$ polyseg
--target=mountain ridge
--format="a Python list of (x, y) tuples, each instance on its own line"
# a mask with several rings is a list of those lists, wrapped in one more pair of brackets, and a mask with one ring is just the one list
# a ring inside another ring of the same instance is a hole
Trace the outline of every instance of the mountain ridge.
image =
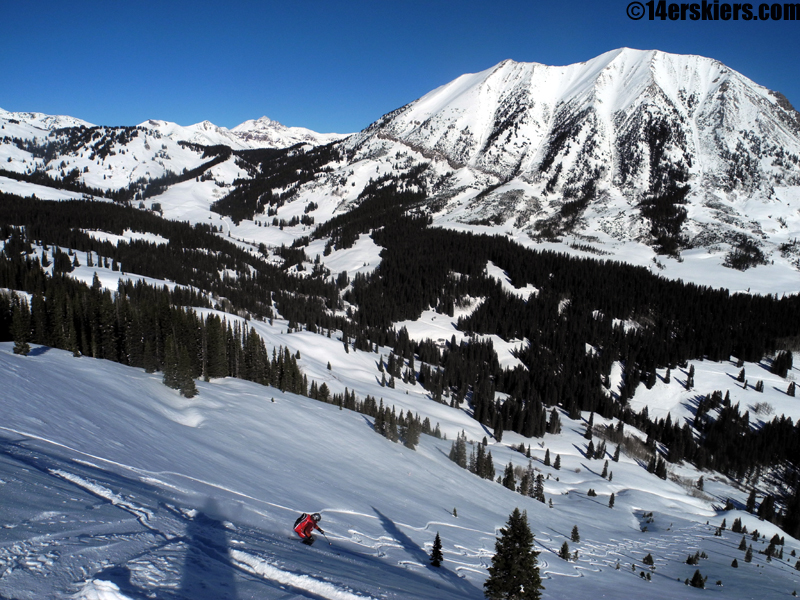
[[(285, 174), (280, 187), (266, 187), (274, 201), (264, 196), (237, 214), (232, 230), (255, 244), (277, 239), (290, 244), (303, 235), (308, 223), (297, 223), (309, 206), (316, 226), (359, 205), (371, 179), (400, 180), (415, 169), (423, 169), (419, 181), (426, 197), (421, 206), (438, 226), (502, 234), (534, 248), (539, 245), (578, 254), (589, 253), (659, 269), (665, 276), (694, 280), (694, 269), (711, 258), (717, 267), (748, 270), (748, 279), (726, 274), (716, 278), (738, 290), (751, 289), (750, 276), (759, 272), (757, 290), (774, 292), (768, 281), (794, 279), (800, 266), (800, 216), (793, 207), (800, 199), (800, 115), (781, 93), (770, 91), (712, 58), (621, 48), (574, 65), (554, 66), (505, 60), (484, 71), (464, 75), (387, 114), (356, 134), (333, 142), (337, 151), (307, 173)], [(140, 180), (199, 168), (205, 163), (199, 153), (173, 144), (180, 140), (203, 145), (227, 145), (238, 152), (265, 145), (302, 144), (299, 154), (313, 152), (302, 128), (286, 128), (264, 116), (228, 130), (205, 121), (185, 128), (165, 121), (150, 121), (153, 141), (130, 141), (109, 127), (97, 131), (101, 138), (45, 161), (9, 145), (0, 145), (0, 162), (9, 171), (78, 169), (78, 177), (94, 188), (113, 190)], [(231, 197), (264, 175), (260, 166), (241, 167), (250, 159), (241, 156), (209, 169), (207, 177), (180, 185), (193, 199), (192, 212), (170, 210), (185, 205), (167, 183), (156, 201), (174, 218), (208, 219), (221, 198)], [(296, 129), (297, 136), (269, 143), (269, 136)], [(102, 161), (91, 159), (99, 145), (104, 147)], [(241, 216), (263, 229), (240, 225)], [(270, 222), (285, 223), (278, 232)]]
[(349, 134), (318, 133), (303, 127), (288, 127), (276, 121), (264, 116), (258, 119), (247, 120), (231, 129), (218, 126), (206, 120), (189, 126), (181, 126), (175, 123), (151, 119), (140, 124), (142, 126), (156, 129), (173, 139), (208, 145), (225, 144), (236, 150), (271, 148), (284, 148), (300, 143), (315, 145), (324, 144), (344, 138)]

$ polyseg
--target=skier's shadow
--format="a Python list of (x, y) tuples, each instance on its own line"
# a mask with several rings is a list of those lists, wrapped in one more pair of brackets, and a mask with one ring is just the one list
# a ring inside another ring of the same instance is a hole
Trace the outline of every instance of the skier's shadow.
[[(384, 529), (390, 536), (398, 541), (406, 551), (412, 554), (413, 558), (423, 565), (429, 565), (430, 561), (430, 556), (417, 544), (398, 528), (396, 524), (390, 519), (373, 506), (372, 508), (377, 515)], [(467, 580), (459, 576), (455, 573), (443, 566), (438, 568), (430, 567), (436, 570), (442, 578), (449, 582), (455, 587), (461, 590), (466, 594), (465, 597), (470, 597), (478, 591), (479, 596), (483, 597), (483, 590), (479, 590)]]
[(216, 501), (209, 497), (202, 510), (189, 520), (185, 537), (187, 549), (178, 598), (192, 598), (236, 599), (235, 568), (230, 557), (226, 530), (223, 524), (217, 517), (220, 513)]

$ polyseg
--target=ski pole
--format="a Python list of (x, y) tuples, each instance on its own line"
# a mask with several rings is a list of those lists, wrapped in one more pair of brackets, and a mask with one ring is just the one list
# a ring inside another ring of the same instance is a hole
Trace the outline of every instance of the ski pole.
[(324, 537), (325, 537), (326, 541), (328, 541), (329, 545), (333, 545), (332, 544), (329, 539), (328, 540), (326, 533), (325, 535), (324, 531), (320, 530), (320, 534), (321, 532)]

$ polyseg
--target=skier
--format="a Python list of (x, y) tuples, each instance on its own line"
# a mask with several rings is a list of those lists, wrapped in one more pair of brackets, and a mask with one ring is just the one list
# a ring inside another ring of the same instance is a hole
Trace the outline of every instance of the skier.
[(316, 539), (312, 535), (313, 530), (317, 529), (324, 535), (325, 532), (316, 524), (321, 520), (321, 515), (318, 513), (309, 514), (303, 513), (295, 522), (294, 530), (302, 540), (303, 544), (312, 545)]

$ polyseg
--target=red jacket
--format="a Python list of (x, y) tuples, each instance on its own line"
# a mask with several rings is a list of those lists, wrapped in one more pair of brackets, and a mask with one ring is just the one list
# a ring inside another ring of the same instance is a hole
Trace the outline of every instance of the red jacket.
[(322, 532), (322, 530), (313, 519), (309, 513), (306, 518), (301, 521), (295, 526), (294, 530), (301, 538), (305, 538), (310, 536), (314, 529), (316, 529)]

